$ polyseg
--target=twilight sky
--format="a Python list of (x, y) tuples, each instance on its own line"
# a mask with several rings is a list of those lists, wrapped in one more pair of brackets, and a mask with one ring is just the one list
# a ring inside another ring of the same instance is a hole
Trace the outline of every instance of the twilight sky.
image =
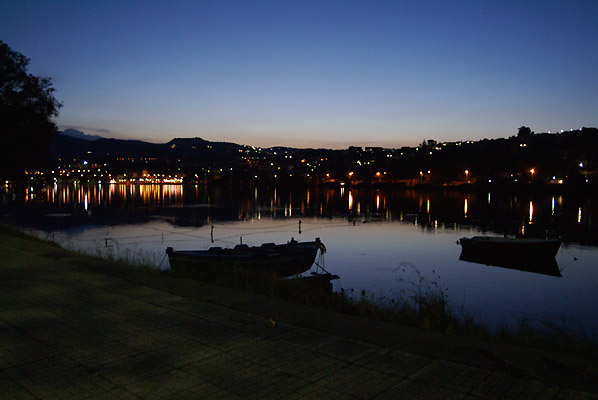
[(524, 124), (538, 133), (598, 125), (598, 1), (484, 1), (284, 1), (56, 1), (0, 0), (0, 40), (31, 59), (30, 73), (51, 77), (59, 100), (64, 104), (57, 122), (61, 129), (72, 128), (109, 137), (165, 142), (175, 137), (194, 137), (268, 147), (278, 145), (341, 148), (351, 145), (392, 147), (415, 146), (425, 139), (448, 141), (508, 137)]

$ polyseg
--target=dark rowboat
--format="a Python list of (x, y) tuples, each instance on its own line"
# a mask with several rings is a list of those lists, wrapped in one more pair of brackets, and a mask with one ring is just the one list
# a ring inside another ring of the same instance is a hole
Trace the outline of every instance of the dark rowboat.
[(462, 247), (462, 251), (460, 257), (461, 260), (537, 273), (555, 276), (561, 276), (555, 257), (562, 241), (553, 239), (546, 240), (542, 239), (507, 238), (499, 237), (475, 236), (471, 238), (463, 238), (458, 241)]
[(305, 242), (299, 242), (292, 240), (285, 244), (268, 243), (252, 247), (243, 244), (230, 248), (212, 247), (207, 250), (187, 251), (175, 251), (172, 247), (168, 247), (166, 251), (168, 255), (171, 269), (175, 274), (196, 277), (211, 276), (229, 273), (236, 270), (260, 273), (274, 273), (281, 277), (296, 275), (309, 270), (314, 263), (318, 250), (326, 251), (323, 244), (318, 237), (315, 241)]
[(535, 239), (511, 238), (484, 236), (475, 236), (471, 238), (460, 238), (460, 242), (462, 249), (474, 254), (501, 256), (524, 256), (529, 258), (533, 257), (554, 258), (558, 252), (561, 242), (560, 240), (552, 239)]

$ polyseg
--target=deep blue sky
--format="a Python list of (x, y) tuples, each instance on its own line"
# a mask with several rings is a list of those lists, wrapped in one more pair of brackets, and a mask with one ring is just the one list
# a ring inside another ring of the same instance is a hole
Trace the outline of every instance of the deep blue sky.
[(163, 142), (175, 137), (194, 137), (262, 146), (280, 145), (343, 148), (351, 145), (398, 146), (419, 144), (424, 138), (446, 141), (509, 137), (523, 124), (541, 132), (598, 125), (598, 1), (281, 1), (54, 1), (0, 0), (0, 39), (31, 59), (30, 73), (52, 77), (58, 99), (65, 104), (57, 121), (61, 129), (76, 128), (89, 134)]

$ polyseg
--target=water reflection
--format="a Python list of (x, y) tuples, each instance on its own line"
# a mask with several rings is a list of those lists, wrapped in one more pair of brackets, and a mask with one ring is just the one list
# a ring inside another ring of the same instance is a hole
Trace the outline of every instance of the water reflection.
[(55, 184), (39, 190), (30, 187), (26, 189), (25, 202), (48, 203), (58, 205), (73, 205), (76, 209), (79, 206), (87, 207), (112, 206), (116, 204), (121, 204), (131, 200), (135, 200), (147, 205), (153, 204), (182, 203), (184, 186), (182, 185), (137, 185), (117, 184), (103, 185), (99, 184), (95, 185), (81, 185), (76, 183), (71, 185), (59, 185)]
[[(69, 212), (75, 215), (86, 215), (97, 223), (118, 224), (125, 213), (127, 221), (137, 218), (169, 217), (172, 225), (189, 226), (203, 226), (211, 220), (249, 220), (255, 218), (343, 217), (357, 221), (401, 221), (414, 224), (425, 230), (470, 225), (485, 231), (514, 235), (541, 237), (559, 237), (566, 241), (598, 245), (598, 232), (592, 224), (592, 218), (596, 213), (593, 199), (572, 194), (492, 193), (465, 193), (456, 191), (382, 190), (369, 191), (356, 189), (329, 188), (290, 189), (247, 187), (213, 187), (198, 185), (134, 184), (62, 185), (55, 184), (41, 189), (27, 188), (22, 198), (29, 208), (41, 205), (47, 214)], [(19, 201), (4, 195), (3, 207), (10, 207)]]
[(550, 258), (534, 260), (526, 260), (502, 258), (494, 259), (490, 259), (486, 257), (482, 257), (463, 251), (458, 259), (465, 261), (488, 266), (492, 266), (540, 274), (557, 277), (562, 277), (558, 264), (555, 258)]

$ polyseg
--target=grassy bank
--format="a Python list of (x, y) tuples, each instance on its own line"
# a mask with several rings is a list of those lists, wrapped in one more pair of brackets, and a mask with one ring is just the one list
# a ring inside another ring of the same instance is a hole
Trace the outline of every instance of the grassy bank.
[[(296, 302), (316, 307), (324, 307), (332, 310), (378, 320), (470, 337), (573, 353), (595, 358), (598, 354), (598, 346), (594, 338), (577, 334), (538, 320), (520, 320), (517, 326), (491, 331), (470, 316), (451, 307), (443, 290), (433, 283), (424, 282), (399, 298), (374, 298), (345, 291), (330, 293), (322, 288), (300, 281), (286, 281), (273, 274), (255, 275), (240, 271), (238, 273), (222, 276), (210, 283)], [(10, 226), (0, 224), (0, 246), (16, 251), (4, 252), (3, 265), (13, 268), (26, 267), (34, 273), (37, 267), (65, 268), (75, 270), (84, 269), (114, 275), (140, 284), (149, 283), (159, 288), (165, 286), (170, 273), (127, 260), (105, 259), (62, 248), (52, 242), (41, 240), (25, 234)], [(183, 284), (179, 281), (168, 280), (168, 285)]]

